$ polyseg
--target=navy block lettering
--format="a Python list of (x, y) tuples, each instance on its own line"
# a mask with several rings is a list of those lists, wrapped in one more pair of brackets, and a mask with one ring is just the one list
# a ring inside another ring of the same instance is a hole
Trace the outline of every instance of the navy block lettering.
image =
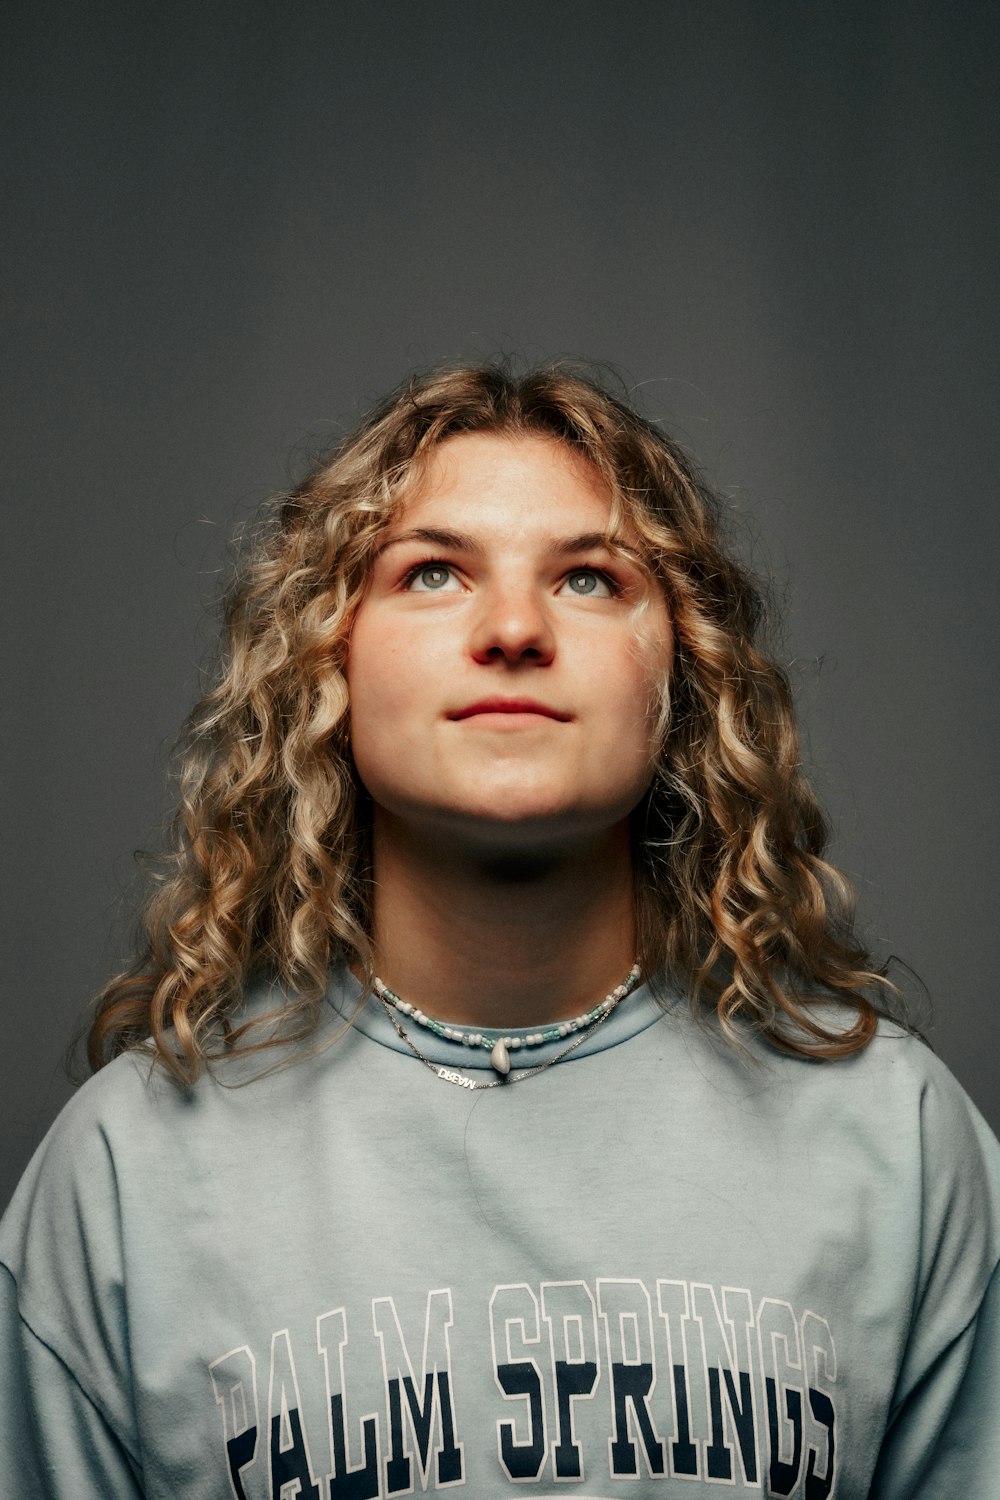
[(540, 1378), (534, 1365), (528, 1362), (519, 1362), (497, 1366), (496, 1374), (500, 1385), (506, 1395), (527, 1397), (529, 1405), (529, 1439), (524, 1443), (518, 1443), (515, 1438), (514, 1423), (502, 1422), (499, 1427), (501, 1460), (509, 1476), (516, 1480), (538, 1479), (545, 1459), (544, 1413)]
[(319, 1488), (312, 1478), (305, 1446), (299, 1412), (296, 1407), (284, 1412), (275, 1414), (271, 1420), (270, 1451), (271, 1475), (271, 1495), (279, 1497), (284, 1486), (297, 1480), (299, 1488), (296, 1493), (296, 1500), (319, 1500)]
[(611, 1445), (612, 1473), (621, 1477), (638, 1474), (638, 1459), (636, 1445), (629, 1439), (627, 1410), (631, 1406), (636, 1421), (650, 1473), (662, 1475), (665, 1471), (665, 1455), (664, 1444), (656, 1438), (647, 1403), (654, 1379), (652, 1363), (622, 1364), (612, 1363), (614, 1426), (614, 1438)]
[(343, 1395), (338, 1393), (330, 1397), (332, 1446), (334, 1461), (334, 1471), (329, 1484), (330, 1500), (377, 1500), (379, 1492), (377, 1428), (374, 1418), (366, 1418), (363, 1423), (363, 1438), (364, 1460), (362, 1468), (350, 1471), (348, 1465)]
[(834, 1473), (835, 1447), (835, 1416), (832, 1402), (825, 1392), (810, 1387), (808, 1395), (811, 1412), (816, 1421), (827, 1430), (827, 1450), (823, 1475), (816, 1474), (816, 1451), (810, 1447), (808, 1458), (804, 1500), (826, 1500), (832, 1489)]
[(732, 1478), (732, 1464), (730, 1450), (725, 1440), (719, 1373), (717, 1368), (711, 1367), (708, 1371), (709, 1393), (712, 1437), (706, 1451), (708, 1477), (727, 1481)]
[(589, 1396), (593, 1391), (597, 1381), (597, 1366), (595, 1361), (557, 1361), (555, 1367), (559, 1440), (555, 1449), (555, 1471), (558, 1478), (579, 1478), (582, 1474), (582, 1451), (580, 1445), (573, 1441), (572, 1408), (571, 1402), (574, 1397)]
[(681, 1364), (674, 1364), (672, 1372), (676, 1407), (678, 1435), (671, 1447), (672, 1470), (676, 1475), (696, 1476), (698, 1472), (698, 1456), (697, 1447), (691, 1439), (686, 1367)]
[(437, 1458), (438, 1483), (442, 1485), (460, 1482), (463, 1475), (462, 1452), (457, 1443), (454, 1425), (449, 1372), (445, 1370), (438, 1373), (437, 1380), (440, 1412), (441, 1416), (442, 1439)]
[(411, 1464), (404, 1448), (402, 1415), (400, 1395), (400, 1383), (398, 1379), (389, 1381), (388, 1390), (391, 1453), (386, 1465), (387, 1493), (408, 1492), (411, 1488)]
[(255, 1456), (258, 1432), (255, 1426), (232, 1438), (226, 1444), (230, 1480), (234, 1494), (238, 1500), (247, 1500), (241, 1477), (241, 1471), (250, 1464)]
[(209, 1366), (214, 1393), (222, 1415), (226, 1459), (231, 1490), (234, 1500), (247, 1500), (242, 1474), (256, 1459), (259, 1425), (259, 1414), (256, 1377), (256, 1361), (249, 1347), (244, 1345), (230, 1351)]
[(801, 1464), (803, 1440), (801, 1392), (793, 1386), (785, 1389), (785, 1414), (793, 1429), (793, 1454), (790, 1461), (784, 1461), (780, 1456), (781, 1446), (777, 1392), (776, 1382), (769, 1376), (765, 1381), (770, 1457), (768, 1472), (770, 1490), (777, 1496), (791, 1495), (798, 1481)]

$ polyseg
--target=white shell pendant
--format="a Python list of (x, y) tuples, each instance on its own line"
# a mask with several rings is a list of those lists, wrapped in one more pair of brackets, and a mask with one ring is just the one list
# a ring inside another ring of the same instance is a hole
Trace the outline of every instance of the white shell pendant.
[(500, 1076), (505, 1077), (509, 1074), (511, 1065), (508, 1050), (504, 1041), (501, 1037), (495, 1044), (490, 1054), (492, 1067)]

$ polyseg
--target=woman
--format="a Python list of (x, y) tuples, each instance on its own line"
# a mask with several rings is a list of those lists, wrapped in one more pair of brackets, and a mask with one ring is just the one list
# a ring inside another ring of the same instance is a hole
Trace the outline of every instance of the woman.
[(916, 1037), (884, 1017), (890, 991), (853, 933), (847, 883), (822, 859), (825, 825), (803, 779), (786, 679), (758, 647), (759, 595), (721, 547), (712, 499), (672, 443), (588, 380), (555, 368), (516, 377), (490, 369), (435, 373), (388, 400), (284, 501), (229, 597), (224, 666), (189, 724), (174, 857), (147, 909), (143, 958), (103, 993), (90, 1036), (94, 1077), (66, 1109), (32, 1163), (0, 1233), (5, 1315), (1, 1448), (21, 1496), (374, 1497), (465, 1487), (471, 1494), (693, 1495), (720, 1483), (779, 1496), (983, 1497), (996, 1486), (1000, 1152), (959, 1087)]

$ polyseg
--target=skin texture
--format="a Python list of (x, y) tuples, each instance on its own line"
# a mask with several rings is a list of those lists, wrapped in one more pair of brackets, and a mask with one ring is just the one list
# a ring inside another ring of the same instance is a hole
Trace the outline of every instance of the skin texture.
[[(486, 1025), (531, 1024), (586, 1009), (624, 977), (634, 957), (628, 817), (651, 781), (654, 686), (670, 662), (671, 636), (666, 602), (638, 565), (595, 542), (607, 529), (611, 500), (598, 472), (564, 444), (549, 438), (468, 434), (450, 438), (436, 450), (426, 474), (386, 536), (352, 632), (348, 666), (354, 759), (373, 801), (376, 970), (393, 988), (440, 1017)], [(532, 703), (548, 712), (511, 711)]]

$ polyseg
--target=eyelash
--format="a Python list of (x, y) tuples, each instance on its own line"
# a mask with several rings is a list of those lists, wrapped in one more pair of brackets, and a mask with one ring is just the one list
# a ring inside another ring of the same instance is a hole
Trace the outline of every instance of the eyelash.
[[(618, 580), (605, 570), (595, 566), (586, 565), (570, 569), (563, 576), (563, 582), (575, 576), (586, 573), (591, 574), (606, 584), (612, 596), (620, 596), (623, 591), (622, 586)], [(407, 588), (420, 573), (430, 567), (440, 567), (453, 574), (458, 571), (454, 566), (441, 558), (431, 556), (415, 564), (407, 570), (402, 579), (403, 588)]]

